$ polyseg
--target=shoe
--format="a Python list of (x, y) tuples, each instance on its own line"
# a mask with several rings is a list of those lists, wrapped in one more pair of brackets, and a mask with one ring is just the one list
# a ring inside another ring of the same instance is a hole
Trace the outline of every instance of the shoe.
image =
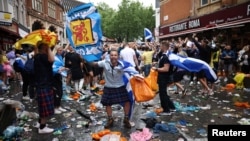
[(170, 113), (172, 113), (176, 112), (176, 109), (170, 109)]
[(184, 89), (182, 92), (182, 97), (186, 96), (187, 92), (187, 89)]
[(55, 108), (54, 113), (57, 114), (61, 114), (62, 112), (57, 108)]
[(225, 82), (229, 81), (228, 80), (225, 76), (224, 81)]
[(173, 114), (170, 112), (163, 112), (158, 115), (163, 116), (168, 116)]
[(113, 126), (114, 119), (113, 118), (109, 118), (105, 126), (103, 127), (108, 128), (109, 128)]
[(212, 89), (209, 89), (208, 91), (208, 95), (214, 95), (214, 93)]
[(189, 84), (189, 85), (193, 85), (194, 83), (192, 80)]
[(124, 118), (123, 123), (124, 123), (124, 127), (129, 128), (131, 128), (132, 127), (128, 118)]
[(250, 92), (250, 88), (244, 88), (242, 89), (246, 92)]
[(218, 79), (218, 80), (213, 83), (217, 84), (220, 83), (220, 79)]
[(54, 130), (54, 129), (47, 127), (42, 128), (44, 129), (40, 129), (39, 127), (38, 132), (40, 134), (52, 133)]
[[(38, 128), (40, 128), (40, 123), (39, 122), (35, 122), (37, 123), (33, 124), (33, 127)], [(48, 125), (49, 124), (44, 125), (47, 127)]]
[(22, 99), (25, 100), (30, 100), (30, 98), (27, 94), (26, 96), (23, 96)]
[(62, 112), (66, 112), (67, 110), (61, 107), (59, 107), (58, 110), (60, 110)]

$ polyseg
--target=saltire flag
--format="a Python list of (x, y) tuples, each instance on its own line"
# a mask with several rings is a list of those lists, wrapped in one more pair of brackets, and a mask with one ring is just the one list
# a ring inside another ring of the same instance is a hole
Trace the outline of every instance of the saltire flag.
[[(119, 65), (120, 63), (124, 72), (123, 80), (124, 82), (129, 95), (130, 104), (130, 108), (129, 115), (128, 115), (131, 120), (133, 112), (135, 101), (134, 95), (132, 91), (132, 88), (129, 81), (130, 79), (130, 77), (131, 79), (133, 75), (139, 74), (137, 70), (136, 72), (136, 69), (128, 62), (121, 60), (119, 60)], [(124, 105), (124, 103), (121, 103), (121, 105)]]
[(207, 80), (211, 82), (215, 82), (217, 80), (217, 76), (213, 69), (209, 66), (206, 62), (199, 59), (188, 57), (186, 57), (180, 56), (169, 51), (165, 54), (168, 56), (169, 60), (172, 65), (186, 70), (190, 72), (199, 72), (203, 70), (205, 73)]
[(153, 34), (152, 33), (148, 28), (144, 28), (144, 34), (145, 40), (150, 41), (150, 43), (153, 39)]
[(75, 49), (75, 51), (81, 55), (85, 60), (89, 62), (96, 61), (101, 59), (102, 51), (102, 44), (101, 40), (102, 38), (101, 21), (101, 17), (94, 5), (92, 3), (88, 3), (76, 7), (72, 9), (67, 13), (66, 20), (66, 34), (71, 46)]

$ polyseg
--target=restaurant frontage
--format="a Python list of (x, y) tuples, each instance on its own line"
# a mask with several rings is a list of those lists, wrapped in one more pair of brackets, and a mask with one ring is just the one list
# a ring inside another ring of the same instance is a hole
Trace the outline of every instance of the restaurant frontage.
[(221, 34), (219, 35), (225, 39), (221, 41), (229, 43), (233, 43), (242, 46), (246, 44), (250, 44), (250, 2), (247, 2), (233, 7), (227, 8), (225, 8), (219, 11), (199, 17), (176, 23), (169, 25), (161, 26), (159, 30), (159, 39), (162, 40), (166, 39), (179, 37), (186, 36), (191, 33), (202, 33), (207, 35), (208, 36), (214, 36), (214, 34)]

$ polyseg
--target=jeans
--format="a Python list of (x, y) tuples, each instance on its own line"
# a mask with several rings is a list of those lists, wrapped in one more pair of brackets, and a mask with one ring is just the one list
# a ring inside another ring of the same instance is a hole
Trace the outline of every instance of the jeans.
[(149, 75), (151, 67), (151, 64), (146, 64), (148, 65), (144, 65), (144, 74), (146, 78), (148, 75)]

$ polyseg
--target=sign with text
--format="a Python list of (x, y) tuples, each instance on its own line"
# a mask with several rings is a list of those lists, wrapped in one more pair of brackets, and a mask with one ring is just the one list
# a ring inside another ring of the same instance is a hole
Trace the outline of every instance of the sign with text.
[(245, 20), (249, 22), (250, 14), (250, 2), (245, 2), (247, 3), (242, 4), (229, 8), (224, 9), (217, 12), (212, 13), (207, 15), (202, 16), (198, 18), (189, 20), (179, 23), (168, 26), (163, 26), (165, 27), (160, 28), (160, 36), (167, 35), (167, 34), (176, 33), (189, 30), (203, 28), (203, 27), (207, 28), (219, 26), (224, 24), (228, 24), (234, 22)]
[(0, 10), (0, 25), (11, 26), (12, 24), (12, 14), (7, 12), (1, 12)]

